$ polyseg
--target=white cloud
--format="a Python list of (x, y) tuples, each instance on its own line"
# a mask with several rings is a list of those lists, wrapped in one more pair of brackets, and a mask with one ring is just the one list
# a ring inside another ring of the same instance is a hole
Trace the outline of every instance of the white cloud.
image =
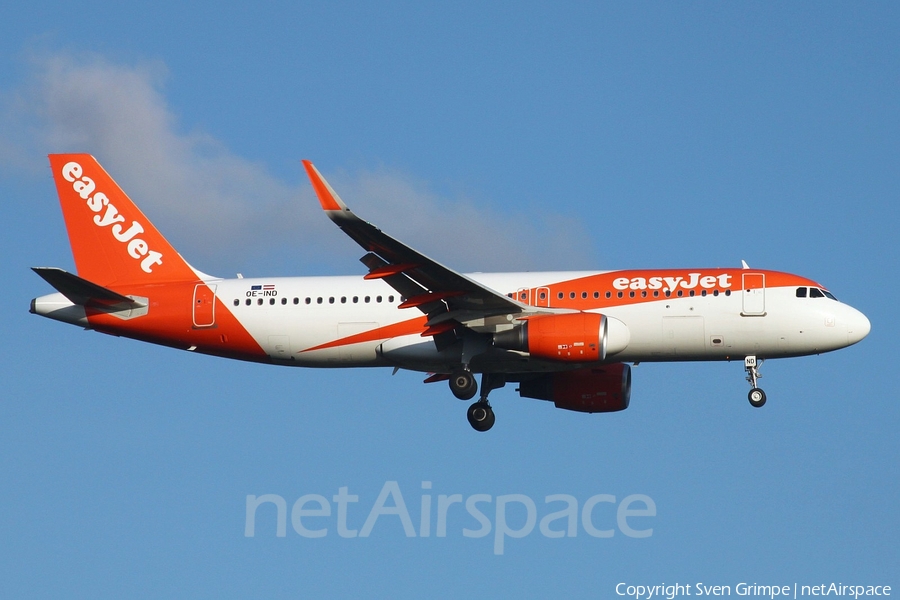
[[(34, 60), (31, 82), (15, 95), (4, 119), (9, 126), (0, 143), (0, 161), (15, 168), (23, 155), (31, 160), (49, 152), (91, 152), (187, 258), (205, 271), (208, 265), (245, 267), (261, 257), (286, 254), (308, 257), (294, 262), (297, 274), (311, 259), (336, 258), (342, 263), (361, 252), (322, 216), (309, 185), (294, 186), (277, 179), (262, 166), (239, 156), (208, 135), (182, 131), (161, 90), (167, 71), (160, 62), (131, 66), (115, 65), (98, 56), (80, 57), (57, 53)], [(464, 199), (448, 200), (429, 191), (427, 184), (402, 174), (380, 170), (328, 177), (346, 202), (384, 230), (451, 267), (467, 270), (502, 270), (580, 267), (589, 248), (588, 236), (577, 221), (544, 216), (540, 228), (534, 226), (539, 217), (478, 206)], [(345, 269), (335, 264), (335, 272), (362, 272), (362, 267), (348, 261)], [(256, 263), (254, 271), (264, 270)]]

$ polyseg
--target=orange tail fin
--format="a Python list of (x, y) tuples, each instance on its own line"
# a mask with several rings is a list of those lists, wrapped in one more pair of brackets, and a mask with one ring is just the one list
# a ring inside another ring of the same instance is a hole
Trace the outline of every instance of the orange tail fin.
[(54, 154), (49, 157), (77, 270), (79, 276), (101, 286), (117, 284), (152, 283), (198, 279), (198, 274), (184, 260), (92, 156), (88, 154)]

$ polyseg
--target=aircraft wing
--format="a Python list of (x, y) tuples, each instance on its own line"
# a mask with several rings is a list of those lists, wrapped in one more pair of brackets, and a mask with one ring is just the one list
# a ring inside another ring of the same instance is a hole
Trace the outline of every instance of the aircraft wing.
[(461, 322), (496, 315), (534, 312), (534, 307), (522, 304), (459, 273), (422, 254), (358, 217), (350, 210), (310, 161), (304, 160), (303, 164), (322, 207), (331, 220), (368, 253), (360, 259), (369, 270), (366, 279), (382, 279), (401, 294), (404, 300), (399, 308), (418, 308), (429, 317), (428, 323), (435, 331), (432, 335), (451, 328), (441, 323)]

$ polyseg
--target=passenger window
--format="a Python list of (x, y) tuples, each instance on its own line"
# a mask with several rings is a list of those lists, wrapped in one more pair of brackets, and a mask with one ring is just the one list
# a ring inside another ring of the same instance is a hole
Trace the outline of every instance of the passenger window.
[(717, 297), (719, 294), (719, 290), (714, 290), (713, 295)]
[(587, 299), (588, 295), (589, 294), (585, 291), (583, 291), (581, 295), (582, 299)]
[(606, 297), (607, 298), (611, 298), (611, 292), (609, 291), (607, 291), (605, 295)]
[(798, 287), (796, 291), (796, 297), (799, 298), (803, 298), (807, 297), (807, 288), (805, 287)]
[(369, 303), (370, 301), (370, 296), (365, 296), (364, 301), (365, 303)]
[(656, 290), (653, 292), (653, 296), (655, 297), (659, 297), (659, 292), (660, 291)]
[(250, 306), (252, 301), (250, 300), (252, 299), (248, 298), (245, 303), (248, 306)]
[(308, 305), (311, 304), (311, 299), (310, 297), (306, 297), (305, 299), (305, 303)]
[(334, 304), (335, 300), (335, 298), (333, 297), (329, 297), (328, 302), (329, 300), (329, 304)]
[(323, 298), (322, 297), (318, 297), (317, 299), (317, 303), (320, 304), (324, 303), (323, 302)]
[(344, 304), (346, 303), (347, 299), (346, 297), (341, 297), (341, 303)]
[(282, 305), (286, 305), (288, 301), (286, 297), (284, 297), (283, 299), (282, 297), (281, 303)]
[(275, 298), (270, 298), (269, 304), (272, 305), (276, 304), (275, 303)]
[(593, 293), (593, 297), (594, 299), (598, 299), (600, 297), (600, 293), (598, 291), (594, 291)]
[(731, 290), (726, 290), (725, 293), (726, 296), (730, 296), (731, 294)]
[[(299, 303), (299, 299), (298, 297), (294, 297), (293, 299), (293, 303), (294, 305), (298, 305)], [(307, 299), (307, 303), (309, 303), (309, 299)]]
[(359, 297), (358, 296), (354, 296), (352, 299), (353, 304), (354, 303), (358, 303), (359, 299)]
[(821, 298), (825, 297), (823, 293), (817, 288), (810, 288), (809, 293), (809, 297), (812, 298)]
[(646, 290), (642, 290), (641, 292), (641, 296), (642, 298), (646, 298), (647, 296), (647, 292)]
[(572, 293), (571, 291), (569, 295), (570, 299), (575, 299), (576, 295), (577, 294), (573, 291)]
[(630, 291), (629, 293), (629, 297), (632, 298), (636, 297), (635, 296), (635, 292), (634, 291)]
[(239, 306), (240, 302), (240, 300), (239, 299), (235, 299), (233, 304), (235, 305), (233, 306)]
[(381, 297), (380, 295), (376, 297), (376, 302), (378, 303), (382, 302), (382, 295)]
[(617, 297), (619, 298), (623, 298), (623, 293), (624, 292), (620, 291), (617, 293)]
[(392, 295), (391, 294), (388, 298), (388, 302), (391, 303), (395, 302), (394, 301), (394, 296)]
[(258, 305), (262, 305), (263, 303), (263, 299), (261, 298), (259, 298), (257, 303)]
[(564, 298), (564, 294), (563, 292), (559, 292), (558, 295), (558, 299), (562, 299)]

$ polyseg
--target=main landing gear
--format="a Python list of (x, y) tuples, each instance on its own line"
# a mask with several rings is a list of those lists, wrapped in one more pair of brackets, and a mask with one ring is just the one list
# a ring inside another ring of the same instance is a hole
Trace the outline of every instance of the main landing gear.
[(461, 370), (452, 374), (449, 380), (450, 388), (455, 397), (461, 400), (468, 400), (474, 397), (478, 390), (478, 386), (474, 375), (468, 370)]
[(759, 359), (755, 356), (747, 356), (745, 359), (745, 370), (747, 373), (747, 381), (751, 384), (751, 389), (748, 395), (748, 399), (751, 405), (756, 408), (762, 407), (766, 402), (766, 394), (761, 388), (757, 387), (757, 381), (761, 376), (759, 369), (764, 359)]
[(487, 431), (494, 425), (495, 417), (493, 410), (486, 399), (477, 401), (470, 406), (467, 411), (467, 418), (470, 424), (476, 431), (483, 432)]
[[(488, 401), (488, 395), (492, 390), (505, 386), (505, 377), (499, 374), (482, 373), (481, 394), (479, 400), (470, 405), (467, 411), (467, 418), (470, 424), (476, 431), (483, 432), (488, 431), (495, 424), (495, 416), (493, 410)], [(452, 392), (456, 397), (462, 400), (468, 400), (475, 396), (478, 390), (478, 386), (473, 375), (469, 370), (465, 369), (452, 374), (449, 380), (449, 384)]]

